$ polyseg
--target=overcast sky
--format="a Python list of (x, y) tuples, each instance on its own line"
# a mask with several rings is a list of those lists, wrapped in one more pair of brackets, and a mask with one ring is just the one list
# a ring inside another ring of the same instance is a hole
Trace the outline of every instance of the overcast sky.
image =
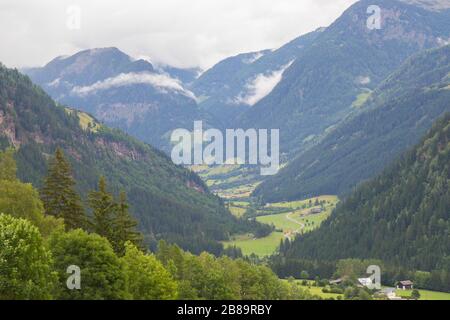
[[(57, 56), (71, 54), (83, 49), (115, 46), (134, 57), (147, 57), (154, 62), (171, 64), (180, 67), (190, 67), (199, 66), (205, 69), (224, 58), (238, 53), (278, 47), (300, 35), (331, 23), (356, 0), (100, 0), (0, 0), (0, 62), (10, 67), (40, 66)], [(80, 8), (80, 17), (78, 25), (77, 8)]]

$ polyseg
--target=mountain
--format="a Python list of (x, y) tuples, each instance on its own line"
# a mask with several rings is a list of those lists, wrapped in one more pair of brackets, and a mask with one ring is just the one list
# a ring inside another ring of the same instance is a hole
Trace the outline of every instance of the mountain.
[[(17, 151), (17, 158), (20, 178), (38, 187), (42, 185), (43, 176), (47, 174), (47, 160), (57, 147), (61, 147), (72, 164), (80, 193), (85, 196), (88, 190), (95, 189), (100, 176), (104, 175), (113, 191), (117, 193), (122, 189), (127, 192), (132, 212), (138, 220), (141, 229), (152, 246), (160, 238), (176, 243), (193, 252), (204, 250), (219, 253), (222, 247), (218, 241), (228, 239), (229, 233), (249, 231), (257, 224), (238, 220), (225, 209), (221, 200), (210, 193), (199, 177), (190, 171), (174, 165), (168, 157), (146, 144), (142, 143), (118, 130), (106, 127), (87, 114), (67, 108), (55, 103), (41, 88), (34, 85), (29, 78), (14, 70), (8, 69), (0, 65), (0, 147), (14, 146)], [(91, 70), (95, 73), (105, 72), (99, 69)], [(89, 77), (89, 72), (84, 76)]]
[[(314, 42), (302, 51), (290, 67), (285, 70), (280, 81), (270, 93), (239, 117), (238, 126), (245, 128), (271, 128), (280, 129), (280, 147), (284, 153), (297, 154), (317, 142), (323, 132), (330, 129), (355, 110), (354, 106), (360, 104), (362, 99), (411, 55), (425, 49), (441, 46), (450, 40), (450, 9), (435, 10), (395, 0), (363, 0), (356, 3), (343, 13), (341, 17), (317, 36)], [(376, 4), (381, 10), (381, 29), (368, 28), (367, 22), (371, 15), (367, 13), (369, 8)]]
[(444, 113), (450, 111), (450, 45), (418, 54), (407, 61), (394, 73), (363, 99), (367, 100), (357, 108), (361, 111), (351, 116), (327, 134), (318, 144), (303, 153), (275, 176), (265, 181), (254, 193), (265, 201), (274, 201), (304, 198), (325, 194), (345, 194), (352, 190), (357, 184), (374, 176), (379, 173), (400, 154), (418, 142), (431, 126), (434, 121)]
[(179, 68), (168, 65), (157, 65), (155, 69), (161, 73), (165, 73), (168, 74), (171, 78), (177, 79), (183, 84), (187, 86), (188, 86), (192, 83), (201, 75), (202, 71), (200, 68)]
[(321, 259), (330, 261), (343, 258), (380, 259), (406, 268), (425, 271), (440, 270), (447, 273), (438, 273), (448, 289), (450, 262), (450, 114), (448, 113), (437, 122), (423, 140), (377, 177), (359, 187), (337, 208), (329, 219), (316, 231), (298, 237), (285, 253), (287, 258)]
[(175, 129), (179, 128), (192, 129), (194, 121), (206, 118), (198, 109), (195, 95), (184, 86), (183, 81), (193, 81), (197, 75), (199, 71), (180, 69), (168, 66), (154, 66), (146, 60), (136, 60), (127, 55), (116, 48), (102, 48), (82, 51), (68, 57), (59, 57), (53, 60), (43, 67), (23, 70), (35, 82), (39, 85), (58, 102), (69, 105), (81, 110), (92, 114), (101, 121), (110, 126), (121, 129), (145, 142), (149, 143), (168, 152), (170, 144), (170, 133)]
[(213, 115), (217, 122), (224, 127), (229, 127), (240, 113), (244, 112), (270, 92), (280, 79), (284, 71), (296, 58), (302, 51), (310, 45), (324, 29), (319, 29), (314, 32), (301, 36), (278, 49), (239, 54), (221, 61), (205, 72), (192, 83), (190, 88), (199, 98), (199, 107)]

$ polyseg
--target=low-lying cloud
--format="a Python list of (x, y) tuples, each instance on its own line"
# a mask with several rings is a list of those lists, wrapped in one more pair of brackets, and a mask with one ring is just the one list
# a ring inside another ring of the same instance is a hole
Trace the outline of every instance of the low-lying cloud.
[(246, 88), (246, 92), (239, 95), (235, 100), (236, 103), (242, 104), (246, 104), (252, 106), (271, 93), (276, 86), (282, 79), (283, 74), (287, 68), (291, 66), (294, 61), (292, 61), (285, 65), (278, 70), (273, 71), (267, 74), (259, 74), (248, 82), (245, 87)]
[(165, 74), (147, 73), (122, 73), (117, 76), (100, 81), (97, 82), (89, 86), (77, 86), (72, 89), (72, 93), (81, 96), (85, 96), (96, 93), (96, 92), (116, 87), (120, 87), (137, 84), (147, 84), (162, 90), (168, 90), (179, 93), (196, 100), (196, 96), (190, 91), (184, 88), (180, 81)]
[[(199, 67), (206, 69), (223, 59), (244, 52), (251, 52), (279, 47), (291, 40), (303, 34), (314, 30), (321, 26), (327, 26), (356, 0), (213, 0), (153, 0), (149, 1), (135, 0), (57, 0), (0, 0), (0, 38), (2, 42), (0, 53), (0, 61), (10, 67), (20, 67), (41, 66), (57, 56), (65, 54), (71, 54), (85, 49), (103, 47), (117, 47), (133, 56), (147, 55), (152, 61), (182, 67)], [(79, 28), (68, 28), (73, 14), (79, 12)], [(73, 6), (80, 10), (70, 10)]]

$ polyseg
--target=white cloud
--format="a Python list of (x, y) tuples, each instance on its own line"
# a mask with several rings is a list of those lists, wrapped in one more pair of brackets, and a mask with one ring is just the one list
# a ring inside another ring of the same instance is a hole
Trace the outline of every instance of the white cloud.
[(271, 93), (276, 86), (282, 79), (283, 74), (287, 68), (291, 66), (294, 61), (291, 62), (277, 70), (271, 72), (267, 74), (260, 74), (250, 80), (245, 86), (246, 92), (239, 95), (235, 100), (236, 103), (243, 103), (252, 106)]
[(81, 96), (90, 95), (102, 90), (106, 90), (111, 88), (131, 85), (136, 84), (147, 84), (162, 90), (167, 90), (174, 91), (196, 100), (195, 95), (190, 91), (184, 88), (179, 80), (172, 78), (165, 74), (145, 73), (123, 73), (118, 76), (99, 81), (89, 86), (77, 86), (72, 89), (72, 93)]
[[(135, 0), (41, 0), (37, 1), (23, 0), (0, 0), (0, 38), (2, 42), (0, 53), (0, 61), (10, 67), (41, 66), (57, 56), (97, 47), (117, 47), (132, 56), (147, 55), (155, 62), (160, 62), (180, 67), (209, 67), (223, 58), (245, 52), (253, 52), (278, 47), (300, 35), (331, 23), (348, 7), (356, 0), (207, 0), (153, 0), (149, 1)], [(80, 29), (72, 29), (67, 28), (68, 16), (67, 9), (74, 5), (79, 6), (81, 10)]]
[(256, 53), (252, 56), (244, 60), (244, 63), (249, 64), (251, 64), (255, 62), (264, 56), (264, 53), (262, 52), (258, 52)]

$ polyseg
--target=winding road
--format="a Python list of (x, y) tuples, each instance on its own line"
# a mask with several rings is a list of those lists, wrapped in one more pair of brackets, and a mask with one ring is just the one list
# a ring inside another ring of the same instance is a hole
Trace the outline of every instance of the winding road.
[(305, 224), (291, 217), (295, 212), (291, 212), (286, 215), (286, 219), (302, 227), (294, 231), (289, 235), (285, 236), (287, 237), (289, 237), (291, 236), (299, 233), (306, 227)]

